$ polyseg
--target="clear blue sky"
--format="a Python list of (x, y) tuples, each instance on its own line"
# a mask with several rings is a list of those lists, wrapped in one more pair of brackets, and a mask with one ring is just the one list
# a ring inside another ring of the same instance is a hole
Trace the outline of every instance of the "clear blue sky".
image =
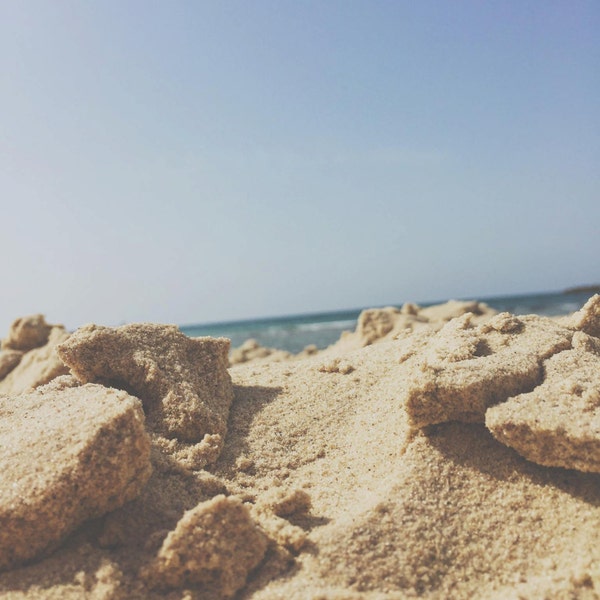
[(111, 325), (126, 321), (190, 323), (421, 301), (551, 290), (600, 280), (600, 1), (401, 1), (262, 1), (4, 1), (0, 5), (0, 245), (3, 263), (0, 298), (0, 337), (16, 316), (37, 312), (73, 328), (89, 321)]

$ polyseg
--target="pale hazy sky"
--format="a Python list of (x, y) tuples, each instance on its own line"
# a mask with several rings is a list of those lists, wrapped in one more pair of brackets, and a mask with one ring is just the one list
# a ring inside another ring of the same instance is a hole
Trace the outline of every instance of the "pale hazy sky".
[(552, 290), (600, 279), (600, 1), (411, 1), (344, 0), (136, 1), (0, 0), (0, 250), (2, 254), (0, 338), (15, 317), (39, 311), (71, 328), (91, 321), (111, 325), (127, 321), (189, 323), (423, 301)]

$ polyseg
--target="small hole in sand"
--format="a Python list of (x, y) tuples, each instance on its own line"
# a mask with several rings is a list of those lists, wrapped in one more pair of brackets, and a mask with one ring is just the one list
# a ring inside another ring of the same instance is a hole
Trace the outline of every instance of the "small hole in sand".
[(475, 349), (474, 356), (481, 357), (488, 356), (494, 353), (488, 344), (487, 341), (482, 339), (478, 341)]

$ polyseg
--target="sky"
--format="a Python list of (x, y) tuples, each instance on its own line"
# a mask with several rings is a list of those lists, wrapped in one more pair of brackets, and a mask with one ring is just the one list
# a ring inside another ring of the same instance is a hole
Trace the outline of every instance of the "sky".
[(139, 321), (187, 324), (459, 298), (474, 298), (554, 290), (600, 280), (600, 5), (599, 1), (264, 0), (166, 1), (0, 0), (0, 249), (3, 267), (0, 282), (0, 333), (18, 316), (42, 312), (49, 321), (73, 328), (89, 322), (110, 325)]

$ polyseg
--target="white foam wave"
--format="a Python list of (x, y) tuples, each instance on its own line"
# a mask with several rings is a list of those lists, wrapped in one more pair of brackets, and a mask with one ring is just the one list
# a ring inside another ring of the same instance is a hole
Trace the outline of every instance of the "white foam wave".
[(356, 325), (356, 320), (338, 320), (340, 321), (335, 321), (316, 323), (308, 323), (297, 325), (296, 328), (301, 331), (320, 331), (332, 329), (335, 330), (354, 329)]

